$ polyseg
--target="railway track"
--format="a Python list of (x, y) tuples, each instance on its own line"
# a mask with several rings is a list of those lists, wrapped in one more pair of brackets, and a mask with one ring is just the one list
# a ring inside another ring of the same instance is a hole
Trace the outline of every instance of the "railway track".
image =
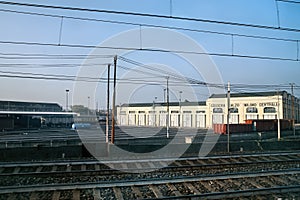
[(117, 171), (114, 169), (125, 169), (134, 172), (139, 172), (148, 169), (149, 172), (157, 169), (164, 168), (168, 170), (177, 169), (193, 168), (197, 169), (216, 168), (224, 168), (242, 166), (273, 164), (289, 163), (293, 164), (300, 165), (300, 153), (282, 153), (276, 154), (245, 155), (227, 156), (222, 156), (199, 158), (184, 158), (178, 159), (170, 164), (169, 165), (171, 159), (155, 159), (139, 160), (117, 161), (102, 161), (100, 162), (95, 160), (77, 161), (67, 161), (47, 162), (25, 163), (0, 163), (0, 177), (7, 176), (45, 175), (68, 174), (99, 172), (105, 174), (109, 174)]
[[(19, 199), (20, 195), (26, 199), (132, 199), (155, 198), (169, 199), (180, 198), (197, 198), (201, 197), (210, 198), (221, 198), (226, 197), (234, 198), (238, 196), (264, 195), (280, 193), (287, 194), (294, 192), (296, 196), (300, 190), (300, 152), (294, 153), (286, 153), (253, 155), (233, 156), (224, 156), (201, 158), (182, 158), (177, 160), (166, 167), (164, 167), (170, 160), (164, 159), (121, 161), (108, 161), (104, 164), (97, 161), (75, 161), (28, 163), (22, 163), (0, 164), (0, 199)], [(120, 169), (125, 168), (127, 172), (115, 170), (114, 168)], [(144, 172), (145, 169), (153, 172)], [(131, 170), (136, 173), (127, 173)], [(160, 170), (152, 171), (156, 169)]]
[(190, 199), (195, 198), (219, 199), (239, 197), (247, 197), (272, 194), (280, 196), (286, 194), (294, 193), (298, 196), (300, 189), (300, 169), (286, 170), (267, 172), (260, 172), (238, 173), (227, 175), (217, 175), (194, 177), (179, 177), (167, 179), (151, 179), (135, 181), (119, 181), (99, 183), (57, 184), (21, 186), (17, 186), (5, 187), (0, 190), (1, 198), (14, 198), (18, 199), (20, 197), (30, 199), (118, 199), (151, 199), (155, 198), (162, 199)]

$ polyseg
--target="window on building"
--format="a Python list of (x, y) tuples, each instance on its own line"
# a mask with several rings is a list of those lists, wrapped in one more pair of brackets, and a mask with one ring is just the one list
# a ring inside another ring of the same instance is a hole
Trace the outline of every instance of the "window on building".
[(272, 107), (265, 107), (264, 109), (264, 113), (276, 113), (276, 108)]
[(145, 113), (145, 111), (138, 111), (138, 113)]
[(130, 114), (135, 113), (135, 111), (129, 111)]
[(258, 113), (258, 109), (255, 107), (248, 107), (246, 110), (247, 113)]
[(196, 113), (205, 113), (205, 111), (201, 110), (197, 110)]
[(171, 111), (171, 113), (179, 113), (179, 111)]
[(230, 113), (238, 113), (238, 108), (230, 108)]
[(213, 113), (223, 113), (223, 109), (221, 108), (213, 108)]
[(183, 113), (192, 113), (192, 111), (183, 111)]

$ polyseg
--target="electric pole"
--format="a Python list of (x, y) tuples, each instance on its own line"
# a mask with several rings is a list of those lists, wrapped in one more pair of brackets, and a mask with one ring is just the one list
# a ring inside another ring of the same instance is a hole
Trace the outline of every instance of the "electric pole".
[(278, 125), (277, 129), (279, 130), (277, 130), (278, 136), (277, 134), (278, 138), (278, 142), (281, 138), (281, 134), (280, 125), (280, 114), (279, 109), (280, 111), (280, 107), (279, 102), (280, 104), (279, 95), (279, 91), (277, 91), (278, 101), (277, 105), (278, 104), (277, 108), (278, 106), (277, 110), (278, 108), (277, 121), (277, 127)]
[(182, 91), (179, 91), (179, 111), (180, 109), (179, 114), (179, 125), (178, 123), (179, 127), (182, 127), (182, 120), (183, 122), (182, 118), (183, 120), (182, 111), (182, 102), (181, 104), (182, 100)]
[(166, 118), (167, 122), (167, 138), (169, 138), (169, 77), (167, 77), (167, 120)]
[(88, 109), (88, 117), (90, 114), (90, 108), (89, 110), (90, 104), (90, 96), (88, 96), (88, 107), (87, 105)]
[(107, 80), (107, 105), (106, 120), (106, 143), (110, 142), (109, 141), (109, 108), (110, 102), (109, 104), (110, 97), (109, 99), (110, 93), (110, 64), (108, 64), (108, 68), (107, 71), (108, 69), (107, 77), (108, 75)]
[(230, 130), (229, 126), (230, 114), (230, 82), (228, 82), (227, 93), (227, 151), (230, 152)]
[(68, 112), (68, 108), (69, 106), (68, 105), (68, 100), (69, 102), (68, 98), (69, 94), (69, 89), (66, 89), (66, 112)]
[(111, 138), (111, 143), (114, 144), (115, 132), (115, 107), (116, 91), (116, 70), (117, 60), (117, 56), (115, 56), (114, 59), (114, 76), (113, 91), (113, 97), (112, 118), (112, 123)]
[(295, 99), (294, 94), (294, 83), (290, 83), (291, 87), (292, 99), (292, 119), (293, 133), (294, 137), (295, 135), (295, 110), (294, 106), (295, 108), (295, 102), (294, 104)]

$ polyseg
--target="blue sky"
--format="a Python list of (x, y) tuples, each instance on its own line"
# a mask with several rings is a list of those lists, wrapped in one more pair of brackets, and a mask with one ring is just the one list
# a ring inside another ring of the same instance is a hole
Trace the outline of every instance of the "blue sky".
[[(118, 11), (144, 13), (181, 17), (205, 19), (277, 27), (278, 22), (282, 28), (300, 29), (300, 10), (300, 4), (278, 2), (279, 14), (279, 23), (277, 16), (276, 3), (272, 0), (183, 0), (149, 0), (75, 1), (64, 1), (60, 0), (52, 1), (18, 1), (14, 2), (31, 3), (97, 9), (105, 9)], [(224, 33), (229, 33), (229, 35), (177, 30), (173, 30), (190, 38), (199, 44), (207, 53), (229, 54), (233, 53), (242, 55), (296, 59), (300, 57), (297, 53), (297, 42), (243, 37), (235, 34), (268, 37), (296, 40), (300, 40), (300, 31), (273, 30), (258, 28), (180, 20), (97, 13), (72, 11), (1, 5), (1, 9), (86, 18), (121, 21), (137, 24), (147, 24), (177, 27)], [(30, 54), (87, 55), (93, 51), (88, 48), (68, 48), (61, 46), (15, 45), (2, 43), (6, 41), (13, 42), (28, 42), (54, 44), (63, 44), (98, 45), (110, 38), (123, 32), (135, 29), (146, 28), (136, 25), (128, 25), (79, 20), (64, 18), (60, 39), (61, 18), (19, 14), (0, 11), (0, 41), (0, 54)], [(300, 86), (300, 62), (298, 61), (211, 56), (211, 60), (215, 63), (225, 84), (228, 80), (234, 84), (272, 84), (277, 85), (281, 84), (287, 86), (290, 82)], [(37, 80), (0, 77), (1, 99), (10, 100), (56, 102), (65, 106), (65, 90), (70, 88), (70, 95), (73, 95), (74, 82), (69, 81)], [(17, 72), (68, 75), (77, 75), (85, 58), (71, 59), (15, 59), (2, 56), (0, 60), (1, 72)], [(189, 63), (173, 55), (144, 52), (132, 52), (123, 56), (145, 64), (168, 65), (183, 76), (199, 80), (204, 79), (191, 69)], [(152, 102), (156, 95), (159, 102), (163, 100), (163, 85), (157, 86), (147, 86), (140, 84), (138, 90), (130, 99), (134, 102)], [(105, 84), (101, 83), (94, 94), (83, 93), (82, 97), (70, 104), (82, 104), (87, 105), (88, 96), (93, 97), (92, 108), (97, 103), (99, 107), (105, 107)], [(196, 88), (197, 100), (204, 100), (210, 95), (205, 88)], [(35, 68), (39, 64), (73, 64), (73, 67), (48, 67), (42, 66)], [(182, 99), (194, 100), (187, 90), (183, 89)], [(170, 100), (178, 100), (178, 90), (174, 89)], [(4, 68), (4, 64), (28, 64), (26, 68), (14, 65)], [(253, 87), (234, 90), (237, 92), (250, 91)], [(119, 78), (126, 75), (126, 71), (120, 69)], [(299, 98), (300, 92), (296, 87), (295, 93)], [(123, 62), (119, 63), (129, 67), (133, 67)], [(151, 81), (149, 77), (144, 83)], [(161, 38), (153, 38), (157, 41)], [(230, 34), (234, 34), (233, 38)], [(122, 103), (121, 99), (118, 103)]]

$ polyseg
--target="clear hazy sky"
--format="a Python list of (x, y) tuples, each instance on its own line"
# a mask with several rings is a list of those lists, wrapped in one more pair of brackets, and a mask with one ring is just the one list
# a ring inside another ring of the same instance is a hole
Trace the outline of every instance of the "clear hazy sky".
[[(253, 56), (292, 59), (300, 58), (299, 45), (296, 41), (292, 41), (252, 38), (237, 35), (245, 35), (296, 40), (300, 40), (300, 31), (277, 30), (191, 21), (102, 13), (85, 12), (17, 6), (0, 4), (0, 75), (21, 76), (28, 76), (25, 78), (0, 77), (1, 100), (56, 102), (64, 106), (66, 97), (66, 89), (70, 89), (70, 104), (90, 104), (90, 107), (105, 107), (105, 84), (101, 82), (93, 95), (82, 91), (82, 96), (73, 101), (74, 81), (42, 80), (27, 78), (36, 74), (50, 74), (76, 76), (80, 69), (80, 65), (85, 62), (85, 56), (91, 53), (93, 49), (89, 48), (68, 48), (63, 45), (99, 45), (110, 38), (130, 30), (145, 28), (144, 26), (119, 24), (64, 18), (63, 22), (59, 17), (40, 16), (9, 12), (7, 10), (83, 18), (128, 22), (136, 24), (147, 24), (203, 30), (214, 32), (235, 34), (235, 36), (182, 30), (172, 30), (188, 37), (199, 44), (206, 52), (216, 54), (235, 54)], [(107, 10), (142, 13), (213, 20), (274, 27), (279, 27), (294, 29), (300, 29), (300, 4), (294, 3), (278, 2), (278, 13), (274, 0), (137, 0), (83, 1), (76, 0), (68, 1), (62, 0), (24, 1), (14, 0), (14, 2), (30, 3)], [(229, 57), (225, 56), (211, 56), (211, 60), (217, 68), (224, 83), (229, 81), (233, 84), (246, 84), (241, 88), (232, 88), (236, 92), (244, 92), (256, 90), (277, 89), (291, 91), (288, 87), (289, 83), (296, 83), (295, 94), (300, 97), (300, 61)], [(122, 56), (143, 63), (158, 67), (169, 66), (184, 76), (199, 80), (204, 79), (188, 69), (189, 63), (171, 55), (149, 52), (132, 52)], [(142, 77), (144, 82), (137, 86), (136, 92), (129, 97), (131, 102), (150, 102), (154, 100), (163, 101), (163, 93), (164, 85), (156, 86), (145, 84), (155, 80), (148, 76), (149, 79)], [(182, 99), (195, 100), (190, 96), (191, 91), (184, 88), (180, 89), (173, 88), (170, 100), (178, 100), (179, 89), (181, 91)], [(54, 55), (84, 55), (69, 59), (56, 56), (52, 58), (47, 57), (42, 59), (33, 56), (37, 54)], [(23, 45), (9, 44), (5, 42), (26, 42), (48, 44), (62, 44), (62, 46), (36, 45)], [(210, 95), (204, 88), (196, 90), (197, 100), (204, 100)], [(98, 69), (105, 67), (104, 63), (113, 61), (113, 57), (108, 59), (94, 61), (100, 65), (89, 67)], [(282, 88), (260, 88), (249, 86), (254, 84), (261, 85), (282, 85)], [(119, 78), (126, 76), (127, 71), (120, 69)], [(134, 67), (128, 63), (120, 61), (120, 65), (127, 67)], [(117, 104), (126, 102), (120, 98)], [(159, 36), (155, 38), (156, 42), (160, 40)], [(140, 77), (137, 72), (136, 78)]]

